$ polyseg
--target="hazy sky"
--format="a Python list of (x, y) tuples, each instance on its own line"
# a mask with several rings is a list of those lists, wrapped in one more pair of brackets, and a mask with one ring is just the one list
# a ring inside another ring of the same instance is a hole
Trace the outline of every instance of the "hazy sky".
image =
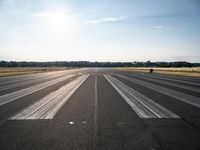
[(145, 61), (149, 60), (154, 61), (181, 61), (200, 62), (200, 0), (0, 0), (0, 60), (52, 61), (55, 60), (78, 60), (101, 61)]

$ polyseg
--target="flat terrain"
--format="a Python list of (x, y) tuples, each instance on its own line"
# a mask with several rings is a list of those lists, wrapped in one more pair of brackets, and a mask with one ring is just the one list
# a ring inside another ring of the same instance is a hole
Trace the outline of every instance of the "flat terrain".
[(91, 150), (173, 150), (196, 150), (200, 149), (200, 78), (161, 74), (153, 74), (149, 73), (126, 71), (102, 68), (85, 68), (83, 69), (77, 69), (26, 75), (4, 77), (0, 77), (0, 149), (5, 150)]
[(0, 77), (5, 76), (9, 76), (20, 75), (27, 74), (40, 73), (44, 72), (57, 71), (70, 69), (71, 68), (63, 67), (23, 67), (7, 68), (1, 68), (0, 66)]
[[(152, 67), (154, 73), (163, 74), (171, 74), (185, 76), (200, 77), (200, 67), (193, 67), (189, 68), (183, 67)], [(128, 71), (141, 72), (150, 72), (148, 71), (152, 68), (148, 67), (120, 67), (122, 68), (118, 68), (116, 69)]]

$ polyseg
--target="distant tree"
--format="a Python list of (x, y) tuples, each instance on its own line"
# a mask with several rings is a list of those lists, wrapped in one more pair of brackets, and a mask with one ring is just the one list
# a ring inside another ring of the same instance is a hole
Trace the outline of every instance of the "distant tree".
[(200, 67), (200, 63), (196, 63), (182, 62), (153, 62), (149, 61), (145, 62), (135, 62), (137, 61), (131, 62), (98, 62), (80, 61), (61, 61), (43, 62), (30, 62), (22, 61), (18, 62), (12, 61), (0, 61), (0, 67), (80, 67), (78, 68), (83, 67)]

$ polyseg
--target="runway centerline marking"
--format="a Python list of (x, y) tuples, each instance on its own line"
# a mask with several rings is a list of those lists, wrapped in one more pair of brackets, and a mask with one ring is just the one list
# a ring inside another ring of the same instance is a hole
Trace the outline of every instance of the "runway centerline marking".
[(131, 107), (136, 113), (140, 118), (180, 118), (178, 115), (170, 111), (152, 100), (135, 90), (131, 88), (122, 82), (115, 78), (109, 75), (104, 75), (104, 76), (107, 80), (121, 96)]
[(74, 80), (57, 90), (51, 93), (43, 98), (39, 101), (36, 102), (30, 106), (21, 111), (15, 115), (9, 118), (9, 120), (20, 120), (39, 119), (53, 119), (56, 114), (60, 109), (67, 101), (73, 94), (82, 84), (87, 79), (89, 75), (83, 75), (78, 78)]
[(94, 130), (93, 145), (94, 149), (96, 149), (97, 150), (98, 148), (97, 142), (98, 138), (98, 96), (97, 81), (97, 76), (95, 76), (95, 96), (94, 111)]

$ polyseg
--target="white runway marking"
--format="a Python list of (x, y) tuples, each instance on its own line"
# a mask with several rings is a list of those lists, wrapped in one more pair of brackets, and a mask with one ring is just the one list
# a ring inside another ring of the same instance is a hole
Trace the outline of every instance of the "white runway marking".
[(75, 123), (71, 121), (71, 122), (68, 123), (71, 125), (73, 125)]
[[(175, 83), (173, 83), (161, 80), (157, 79), (152, 79), (152, 78), (147, 76), (147, 77), (138, 76), (138, 75), (131, 74), (132, 77), (137, 77), (143, 79), (141, 78), (145, 79), (159, 83), (172, 86), (184, 89), (196, 92), (200, 93), (200, 89), (198, 88), (188, 86)], [(145, 76), (144, 74), (143, 76)]]
[(14, 116), (9, 119), (11, 120), (18, 120), (37, 119), (53, 119), (56, 114), (59, 110), (72, 95), (81, 85), (88, 77), (90, 75), (83, 75), (78, 78), (74, 80), (66, 85), (57, 90), (58, 91), (53, 92), (34, 104), (23, 110)]
[(23, 82), (18, 82), (5, 85), (1, 86), (0, 87), (0, 91), (2, 91), (18, 87), (27, 85), (38, 82), (42, 82), (46, 80), (53, 80), (53, 79), (62, 77), (64, 76), (59, 74), (57, 75), (52, 76), (48, 75), (38, 78), (39, 77), (35, 78), (31, 78), (27, 80), (21, 81)]
[(156, 85), (155, 85), (151, 83), (142, 81), (138, 79), (132, 78), (122, 75), (116, 74), (118, 77), (119, 75), (119, 77), (132, 82), (136, 83), (140, 85), (148, 88), (158, 92), (161, 93), (162, 93), (169, 96), (186, 103), (196, 107), (200, 108), (200, 98), (198, 98), (194, 96), (190, 95), (177, 91), (163, 87)]
[(26, 81), (33, 80), (41, 78), (44, 78), (52, 76), (53, 78), (53, 76), (56, 77), (60, 75), (66, 75), (68, 74), (64, 73), (66, 71), (61, 71), (57, 72), (57, 71), (55, 72), (51, 72), (41, 73), (33, 74), (19, 75), (15, 76), (1, 77), (0, 80), (0, 86), (2, 85), (6, 85), (18, 83)]
[(50, 81), (36, 85), (23, 89), (10, 93), (6, 94), (7, 95), (0, 96), (0, 106), (13, 101), (25, 96), (35, 92), (41, 90), (57, 83), (65, 80), (75, 76), (76, 75), (70, 75), (60, 78)]
[(97, 76), (95, 76), (95, 86), (94, 84), (95, 88), (94, 86), (95, 90), (95, 94), (94, 92), (95, 99), (94, 108), (94, 130), (93, 143), (93, 147), (96, 149), (98, 149), (97, 145), (98, 135), (98, 94), (97, 90), (98, 92), (97, 85)]
[(72, 95), (80, 86), (88, 77), (90, 75), (83, 75), (78, 78), (74, 80), (66, 85), (57, 90), (58, 91), (53, 92), (34, 104), (23, 110), (17, 114), (10, 118), (10, 120), (18, 120), (37, 119), (53, 119), (56, 114), (59, 110)]
[(108, 81), (115, 89), (124, 99), (131, 107), (137, 114), (140, 118), (180, 118), (179, 116), (168, 110), (157, 103), (148, 98), (140, 93), (131, 88), (125, 84), (109, 75), (104, 75), (104, 76)]
[(142, 73), (143, 76), (150, 77), (157, 79), (165, 80), (170, 81), (179, 82), (180, 83), (194, 85), (200, 85), (200, 83), (193, 82), (179, 79), (180, 80), (177, 79), (169, 78), (162, 76), (160, 76), (156, 74), (153, 75), (151, 74), (152, 75), (148, 74), (148, 75), (144, 73)]

